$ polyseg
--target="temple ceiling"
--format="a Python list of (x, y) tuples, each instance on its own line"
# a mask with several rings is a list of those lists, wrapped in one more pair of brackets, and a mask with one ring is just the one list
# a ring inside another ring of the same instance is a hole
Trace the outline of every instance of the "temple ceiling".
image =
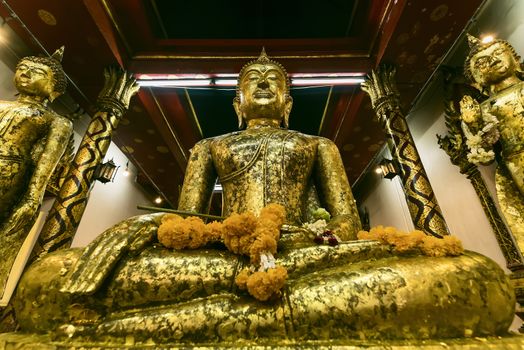
[[(113, 140), (139, 170), (137, 181), (149, 191), (160, 191), (170, 204), (176, 205), (190, 148), (200, 139), (237, 130), (237, 119), (231, 104), (235, 94), (234, 86), (215, 86), (216, 78), (234, 76), (246, 62), (257, 57), (263, 46), (271, 57), (283, 64), (291, 76), (344, 74), (357, 76), (368, 73), (381, 62), (398, 66), (397, 80), (405, 111), (409, 110), (419, 92), (483, 0), (474, 0), (463, 2), (447, 0), (411, 1), (399, 0), (251, 1), (210, 1), (205, 3), (176, 0), (78, 0), (73, 1), (45, 0), (20, 1), (8, 0), (0, 3), (0, 15), (11, 20), (6, 22), (36, 54), (52, 51), (62, 45), (66, 45), (63, 66), (72, 83), (68, 92), (87, 113), (93, 113), (97, 95), (103, 84), (102, 70), (109, 65), (119, 65), (141, 77), (209, 78), (211, 82), (208, 87), (143, 87), (118, 127)], [(356, 181), (385, 142), (385, 136), (375, 119), (369, 100), (357, 85), (292, 86), (293, 106), (289, 127), (307, 133), (325, 136), (335, 141), (341, 152), (350, 182)]]

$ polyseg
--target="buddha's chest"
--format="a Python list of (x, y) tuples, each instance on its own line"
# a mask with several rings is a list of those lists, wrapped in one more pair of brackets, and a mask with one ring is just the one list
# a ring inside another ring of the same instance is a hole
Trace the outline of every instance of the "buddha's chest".
[(299, 176), (310, 172), (316, 157), (316, 143), (306, 135), (285, 130), (273, 130), (265, 132), (245, 132), (236, 134), (217, 141), (212, 145), (211, 150), (218, 174), (222, 178), (226, 178), (232, 174), (251, 173), (256, 172), (258, 177), (262, 171), (267, 177), (273, 173), (284, 174), (291, 176)]
[(49, 116), (45, 114), (45, 112), (37, 109), (25, 107), (19, 107), (0, 112), (0, 137), (4, 143), (18, 145), (17, 147), (32, 147), (34, 142), (41, 139), (47, 132), (49, 128), (50, 122)]
[(484, 102), (482, 106), (484, 110), (495, 116), (499, 122), (497, 127), (498, 127), (503, 142), (508, 143), (523, 142), (518, 140), (524, 138), (524, 110), (523, 87), (521, 83), (504, 91), (494, 97)]

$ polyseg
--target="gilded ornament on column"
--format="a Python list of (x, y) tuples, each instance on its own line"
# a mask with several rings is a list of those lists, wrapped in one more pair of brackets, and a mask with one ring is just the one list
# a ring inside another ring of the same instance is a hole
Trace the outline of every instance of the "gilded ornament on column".
[(117, 128), (119, 121), (129, 106), (130, 99), (139, 89), (135, 79), (124, 71), (119, 69), (109, 68), (104, 71), (105, 84), (97, 100), (97, 111), (93, 117), (83, 138), (47, 219), (38, 240), (37, 255), (45, 254), (56, 250), (69, 247), (79, 224), (88, 201), (88, 196), (94, 182), (95, 171), (102, 161), (110, 144), (113, 131)]
[(370, 96), (373, 108), (388, 138), (388, 145), (394, 158), (400, 166), (400, 176), (404, 189), (408, 206), (415, 228), (437, 237), (441, 237), (449, 234), (445, 222), (428, 178), (401, 108), (399, 95), (394, 78), (396, 70), (391, 66), (384, 66), (376, 70), (373, 70), (371, 74), (362, 85), (362, 89)]

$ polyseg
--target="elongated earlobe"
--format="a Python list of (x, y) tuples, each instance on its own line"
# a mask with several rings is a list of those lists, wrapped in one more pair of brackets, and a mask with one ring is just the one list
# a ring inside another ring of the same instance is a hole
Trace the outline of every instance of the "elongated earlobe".
[(287, 96), (286, 99), (285, 110), (284, 108), (283, 125), (285, 129), (289, 128), (289, 117), (292, 107), (292, 105), (293, 101), (291, 96)]
[(238, 128), (241, 129), (244, 127), (244, 121), (240, 106), (240, 101), (238, 97), (235, 97), (233, 101), (233, 106), (237, 115), (238, 121)]

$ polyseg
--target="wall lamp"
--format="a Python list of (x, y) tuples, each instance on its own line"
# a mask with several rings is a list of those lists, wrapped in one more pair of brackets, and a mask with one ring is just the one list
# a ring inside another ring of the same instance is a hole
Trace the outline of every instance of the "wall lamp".
[(377, 166), (375, 170), (376, 173), (382, 175), (382, 177), (392, 180), (395, 176), (400, 175), (399, 167), (397, 166), (395, 161), (393, 160), (388, 159), (384, 158)]
[(95, 170), (95, 180), (97, 180), (105, 184), (105, 183), (109, 182), (113, 182), (114, 179), (118, 170), (119, 166), (116, 166), (112, 159), (109, 161), (98, 165)]

